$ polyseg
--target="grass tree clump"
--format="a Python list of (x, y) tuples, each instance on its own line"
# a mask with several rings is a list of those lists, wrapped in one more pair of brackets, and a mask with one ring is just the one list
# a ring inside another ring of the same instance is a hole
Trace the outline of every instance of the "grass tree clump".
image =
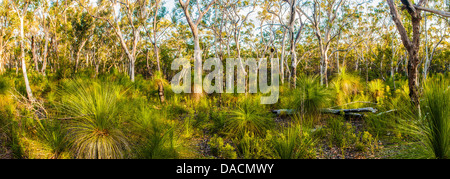
[(152, 159), (158, 159), (177, 158), (179, 155), (178, 149), (180, 148), (180, 144), (182, 143), (179, 139), (176, 127), (173, 122), (168, 120), (164, 120), (164, 115), (160, 113), (154, 109), (152, 109), (144, 104), (140, 104), (136, 111), (132, 111), (136, 113), (133, 120), (136, 122), (136, 128), (131, 132), (137, 137), (134, 142), (137, 155), (137, 158)]
[(382, 80), (378, 79), (376, 79), (374, 80), (369, 82), (368, 86), (368, 90), (372, 97), (375, 103), (376, 102), (380, 102), (385, 96), (385, 88), (386, 88)]
[(315, 115), (319, 113), (321, 108), (325, 108), (330, 102), (331, 94), (327, 88), (319, 83), (320, 80), (318, 75), (310, 76), (303, 75), (298, 78), (297, 83), (297, 87), (294, 93), (293, 92), (294, 97), (292, 105), (294, 109), (302, 114), (306, 114), (310, 116)]
[(236, 109), (229, 112), (228, 119), (226, 120), (224, 125), (226, 133), (230, 134), (232, 136), (237, 137), (241, 137), (247, 132), (248, 132), (257, 136), (263, 136), (269, 128), (270, 129), (274, 124), (273, 121), (270, 117), (270, 113), (257, 103), (257, 101), (246, 98), (239, 105)]
[(450, 158), (450, 82), (442, 78), (442, 75), (437, 77), (429, 80), (425, 85), (424, 101), (422, 104), (422, 110), (423, 110), (421, 122), (422, 122), (421, 128), (423, 131), (425, 144), (427, 149), (432, 153), (435, 158), (444, 159)]
[(36, 122), (37, 124), (36, 133), (39, 139), (49, 146), (50, 149), (53, 154), (53, 158), (59, 158), (62, 153), (66, 150), (67, 144), (66, 136), (66, 132), (64, 129), (62, 124), (58, 121), (51, 120), (47, 119), (43, 120), (37, 120)]
[(362, 86), (360, 77), (351, 73), (347, 72), (346, 68), (341, 68), (339, 73), (338, 74), (332, 81), (332, 88), (334, 89), (336, 101), (334, 102), (338, 105), (340, 105), (351, 102), (355, 99), (352, 99), (355, 97), (363, 91), (363, 86)]
[(120, 100), (121, 92), (121, 88), (109, 83), (86, 82), (79, 80), (75, 80), (68, 84), (65, 89), (61, 92), (61, 105), (60, 112), (66, 116), (68, 120), (67, 128), (68, 132), (67, 139), (71, 145), (71, 148), (76, 158), (124, 158), (126, 152), (129, 148), (129, 144), (126, 137), (120, 128), (123, 121), (120, 111), (121, 107), (118, 102)]

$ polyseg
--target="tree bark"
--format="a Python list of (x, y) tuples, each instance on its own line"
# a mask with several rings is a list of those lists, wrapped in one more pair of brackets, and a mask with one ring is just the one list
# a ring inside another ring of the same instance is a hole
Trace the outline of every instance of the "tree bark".
[[(24, 16), (19, 14), (20, 26), (20, 40), (21, 56), (22, 70), (24, 78), (25, 85), (26, 87), (26, 91), (28, 99), (32, 102), (34, 101), (34, 99), (31, 88), (30, 87), (29, 81), (28, 79), (26, 66), (25, 55), (24, 36)], [(24, 14), (26, 13), (24, 12), (23, 12)], [(25, 7), (24, 10), (25, 12)]]
[(295, 39), (294, 25), (296, 14), (296, 4), (295, 6), (296, 0), (291, 0), (289, 1), (290, 9), (290, 15), (288, 27), (289, 31), (290, 41), (290, 45), (291, 65), (291, 70), (290, 68), (291, 74), (291, 82), (292, 88), (296, 88), (296, 78), (297, 74), (296, 70), (297, 62), (297, 57), (295, 51)]
[(164, 91), (164, 87), (162, 82), (160, 80), (158, 83), (158, 93), (160, 98), (160, 102), (163, 103), (165, 102)]
[(49, 41), (48, 38), (48, 29), (45, 25), (45, 22), (44, 25), (44, 34), (45, 34), (44, 36), (45, 40), (43, 56), (42, 63), (41, 72), (44, 77), (46, 75), (45, 71), (47, 64), (48, 42)]
[(35, 66), (36, 73), (37, 72), (39, 72), (38, 57), (36, 51), (36, 44), (34, 36), (32, 36), (31, 39), (31, 46), (32, 58), (34, 62)]
[[(418, 70), (419, 59), (418, 55), (420, 39), (420, 21), (421, 19), (420, 12), (417, 12), (415, 8), (411, 8), (409, 0), (402, 1), (411, 16), (411, 22), (413, 30), (412, 40), (409, 39), (407, 32), (401, 20), (396, 7), (393, 0), (387, 0), (390, 10), (391, 15), (394, 22), (401, 37), (403, 44), (407, 51), (409, 55), (408, 60), (408, 70), (407, 68), (408, 76), (408, 84), (410, 93), (409, 94), (411, 101), (416, 107), (416, 108), (420, 108), (419, 91), (418, 87), (419, 85), (417, 76)], [(423, 0), (418, 3), (423, 5)]]
[(78, 70), (79, 62), (80, 54), (81, 56), (81, 51), (86, 43), (88, 39), (87, 37), (86, 39), (84, 39), (78, 47), (76, 54), (76, 56), (74, 70), (75, 74)]
[[(179, 0), (179, 2), (182, 8), (185, 15), (187, 21), (190, 27), (192, 35), (193, 35), (194, 43), (194, 79), (193, 92), (194, 90), (193, 96), (195, 101), (199, 101), (203, 95), (202, 84), (202, 58), (201, 54), (202, 54), (199, 42), (198, 30), (198, 26), (201, 21), (201, 20), (204, 15), (215, 2), (217, 0), (214, 0), (208, 5), (204, 11), (197, 12), (199, 13), (198, 19), (194, 22), (191, 17), (190, 12), (189, 14), (188, 8), (190, 0), (183, 2), (183, 0)], [(200, 7), (200, 5), (197, 6)]]
[(281, 52), (280, 67), (281, 83), (282, 84), (284, 84), (285, 70), (284, 72), (285, 58), (285, 48), (286, 32), (287, 32), (286, 29), (284, 29), (282, 41), (281, 48)]

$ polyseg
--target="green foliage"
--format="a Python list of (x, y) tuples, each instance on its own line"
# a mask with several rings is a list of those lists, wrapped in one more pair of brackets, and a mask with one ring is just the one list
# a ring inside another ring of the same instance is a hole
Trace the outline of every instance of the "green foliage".
[(347, 103), (352, 102), (354, 97), (355, 97), (363, 91), (363, 87), (362, 86), (360, 77), (356, 75), (352, 74), (348, 72), (347, 71), (345, 67), (341, 68), (340, 67), (340, 71), (338, 74), (332, 81), (331, 85), (334, 90), (335, 94), (335, 102), (337, 105), (341, 105)]
[(264, 110), (264, 109), (256, 100), (252, 100), (248, 98), (246, 98), (239, 104), (238, 109), (230, 111), (227, 119), (225, 123), (225, 131), (231, 136), (239, 137), (243, 136), (247, 132), (251, 133), (257, 136), (264, 136), (267, 130), (271, 129), (273, 125), (273, 121), (270, 117), (270, 113)]
[(435, 158), (444, 159), (450, 158), (450, 92), (449, 88), (450, 84), (449, 80), (443, 78), (443, 76), (439, 76), (428, 80), (425, 84), (425, 90), (424, 97), (422, 118), (420, 122), (422, 123), (421, 127), (424, 133), (424, 141), (427, 148), (433, 154)]
[(369, 92), (372, 96), (374, 102), (380, 102), (384, 97), (385, 99), (385, 90), (386, 86), (384, 85), (382, 80), (378, 79), (375, 80), (371, 81), (370, 81), (368, 85), (368, 90)]
[(36, 121), (37, 125), (37, 131), (36, 133), (40, 140), (46, 143), (50, 148), (55, 158), (59, 158), (60, 154), (65, 151), (68, 144), (66, 138), (66, 130), (64, 130), (63, 125), (59, 121), (55, 121), (49, 120), (45, 119), (47, 120), (38, 120)]
[(223, 132), (223, 129), (225, 125), (227, 118), (227, 116), (226, 112), (221, 111), (217, 110), (218, 111), (214, 110), (210, 115), (212, 124), (211, 128), (211, 132), (215, 133), (219, 133)]
[(7, 77), (4, 77), (3, 75), (1, 76), (0, 77), (0, 95), (2, 95), (6, 94), (9, 89), (10, 91), (10, 83)]
[(326, 107), (329, 103), (331, 98), (331, 94), (329, 90), (324, 86), (319, 84), (319, 79), (318, 75), (311, 76), (301, 75), (297, 80), (297, 87), (293, 94), (293, 99), (292, 108), (295, 109), (303, 114), (313, 115), (317, 115), (320, 109)]
[(3, 151), (7, 149), (7, 148), (11, 149), (12, 153), (12, 157), (18, 159), (23, 158), (24, 154), (24, 149), (19, 143), (19, 135), (20, 131), (18, 122), (15, 119), (15, 113), (17, 112), (14, 106), (15, 104), (11, 98), (7, 96), (0, 94), (0, 134), (1, 132), (0, 139), (1, 143), (0, 146), (0, 150)]
[(312, 138), (311, 138), (309, 134), (303, 130), (301, 125), (294, 125), (288, 128), (277, 134), (273, 134), (270, 141), (274, 150), (276, 158), (287, 159), (306, 159), (315, 157), (315, 150), (314, 146), (316, 141)]
[(360, 133), (360, 140), (357, 140), (355, 144), (355, 148), (360, 151), (365, 152), (366, 152), (369, 150), (372, 152), (370, 153), (374, 153), (375, 149), (378, 148), (377, 138), (374, 138), (368, 131), (364, 131), (361, 135)]
[(215, 156), (220, 158), (231, 159), (236, 159), (237, 157), (234, 147), (232, 147), (229, 143), (225, 144), (223, 138), (219, 137), (216, 135), (214, 135), (210, 140), (208, 143), (211, 149), (211, 153)]
[(329, 120), (328, 119), (327, 124), (329, 135), (329, 142), (331, 142), (335, 145), (342, 149), (344, 149), (350, 147), (350, 144), (354, 143), (357, 139), (357, 135), (353, 133), (354, 129), (350, 123), (345, 123), (339, 118), (333, 118)]
[(137, 154), (136, 158), (153, 159), (158, 159), (177, 158), (179, 154), (178, 153), (177, 149), (181, 141), (178, 140), (178, 135), (175, 130), (175, 125), (169, 121), (165, 121), (163, 117), (157, 110), (151, 109), (142, 103), (135, 113), (134, 120), (136, 123), (137, 129), (131, 132), (138, 136), (135, 140)]
[(249, 133), (247, 133), (241, 138), (235, 138), (232, 142), (236, 144), (236, 148), (239, 154), (239, 156), (245, 159), (265, 159), (272, 158), (272, 150), (269, 143), (272, 139), (271, 140), (271, 135), (267, 135), (266, 138), (264, 138), (258, 137), (253, 134)]
[(67, 126), (68, 134), (68, 140), (72, 147), (70, 147), (77, 158), (123, 158), (126, 151), (129, 151), (129, 144), (126, 137), (119, 128), (123, 121), (120, 111), (121, 107), (118, 102), (121, 97), (121, 90), (118, 86), (108, 83), (86, 82), (79, 80), (75, 80), (68, 85), (61, 93), (61, 101), (60, 112), (66, 116), (71, 118)]
[(378, 138), (374, 136), (367, 131), (357, 132), (356, 128), (351, 125), (350, 123), (342, 121), (340, 118), (334, 118), (328, 121), (327, 129), (328, 133), (327, 136), (329, 137), (328, 141), (330, 142), (330, 148), (334, 145), (340, 148), (342, 152), (346, 149), (356, 149), (357, 151), (366, 152), (370, 151), (373, 154), (378, 147)]

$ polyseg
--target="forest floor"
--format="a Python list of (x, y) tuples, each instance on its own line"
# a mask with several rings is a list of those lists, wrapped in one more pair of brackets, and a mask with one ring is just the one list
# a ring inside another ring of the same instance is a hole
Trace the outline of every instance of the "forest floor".
[(12, 159), (13, 157), (12, 151), (8, 145), (7, 146), (8, 137), (5, 132), (4, 133), (1, 127), (0, 130), (0, 159)]
[[(393, 143), (382, 139), (376, 140), (376, 148), (372, 151), (362, 151), (358, 150), (353, 147), (342, 149), (334, 145), (330, 145), (329, 141), (326, 139), (321, 139), (316, 143), (317, 150), (316, 159), (377, 159), (390, 158), (393, 156), (397, 156), (400, 150), (404, 150), (408, 149), (408, 146), (403, 146), (397, 143)], [(191, 142), (194, 146), (194, 149), (198, 155), (202, 158), (215, 158), (211, 152), (211, 148), (208, 144), (212, 135), (205, 134), (200, 136), (194, 137)], [(365, 130), (364, 125), (363, 119), (349, 119), (345, 121), (351, 124), (354, 129), (354, 133), (358, 133)], [(282, 117), (278, 116), (273, 119), (279, 127), (287, 127), (291, 121), (291, 117), (286, 116)], [(232, 141), (226, 141), (224, 142), (232, 144)], [(323, 122), (322, 126), (326, 126), (326, 122)]]

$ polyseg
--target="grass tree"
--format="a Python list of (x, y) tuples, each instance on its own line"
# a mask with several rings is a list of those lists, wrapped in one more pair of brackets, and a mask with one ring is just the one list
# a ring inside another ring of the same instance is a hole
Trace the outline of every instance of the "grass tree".
[(67, 127), (68, 133), (67, 139), (73, 152), (77, 158), (123, 158), (130, 147), (127, 138), (119, 127), (123, 121), (120, 114), (120, 108), (119, 100), (121, 96), (121, 89), (116, 85), (106, 83), (86, 82), (80, 80), (76, 80), (68, 84), (60, 93), (62, 101), (60, 108), (61, 113), (69, 117)]

